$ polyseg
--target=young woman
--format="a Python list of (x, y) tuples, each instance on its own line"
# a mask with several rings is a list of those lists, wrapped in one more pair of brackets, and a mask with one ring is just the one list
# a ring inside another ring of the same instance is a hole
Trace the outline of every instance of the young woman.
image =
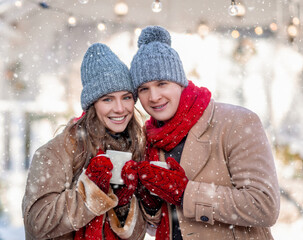
[[(163, 28), (156, 26), (151, 26), (142, 30), (138, 43), (139, 48), (131, 64), (131, 73), (134, 86), (138, 92), (138, 96), (143, 107), (151, 117), (146, 123), (147, 148), (145, 161), (140, 164), (138, 172), (140, 182), (138, 196), (143, 210), (150, 227), (156, 227), (156, 239), (210, 239), (219, 240), (232, 239), (259, 239), (266, 240), (273, 239), (269, 227), (276, 222), (279, 212), (279, 189), (275, 167), (270, 145), (258, 116), (249, 110), (241, 107), (216, 102), (211, 98), (211, 94), (208, 89), (196, 86), (186, 78), (181, 61), (176, 51), (170, 47), (171, 43), (170, 34)], [(169, 169), (162, 168), (149, 163), (151, 161), (164, 161), (168, 162)], [(151, 195), (147, 189), (158, 196)]]
[[(71, 120), (63, 131), (48, 143), (37, 150), (33, 158), (29, 171), (26, 189), (22, 205), (26, 235), (26, 239), (116, 239), (144, 239), (146, 225), (139, 210), (138, 204), (134, 193), (138, 183), (137, 170), (137, 164), (140, 160), (141, 152), (141, 127), (134, 114), (134, 90), (128, 69), (105, 44), (96, 43), (89, 47), (83, 59), (81, 67), (81, 79), (83, 87), (81, 95), (81, 103), (84, 113), (80, 118)], [(113, 166), (110, 159), (101, 155), (108, 149), (128, 152), (132, 153), (133, 159), (127, 162), (120, 173), (125, 184), (118, 188), (112, 188), (110, 182)]]

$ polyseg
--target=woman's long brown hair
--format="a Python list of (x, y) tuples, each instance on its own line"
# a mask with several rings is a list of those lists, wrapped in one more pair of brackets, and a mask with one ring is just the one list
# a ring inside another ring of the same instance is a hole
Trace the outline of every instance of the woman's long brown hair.
[[(95, 156), (100, 148), (104, 152), (108, 149), (120, 151), (127, 151), (132, 152), (133, 156), (132, 159), (137, 162), (141, 161), (144, 149), (143, 150), (144, 139), (143, 141), (142, 121), (138, 121), (140, 116), (142, 119), (142, 115), (136, 108), (134, 114), (125, 130), (126, 134), (122, 134), (117, 138), (113, 138), (108, 132), (105, 127), (98, 118), (96, 112), (94, 105), (92, 105), (81, 119), (75, 122), (71, 120), (65, 130), (65, 136), (66, 148), (68, 152), (73, 158), (73, 168), (74, 178), (77, 178), (80, 174), (83, 168), (87, 167), (91, 158)], [(72, 143), (72, 147), (67, 145)]]

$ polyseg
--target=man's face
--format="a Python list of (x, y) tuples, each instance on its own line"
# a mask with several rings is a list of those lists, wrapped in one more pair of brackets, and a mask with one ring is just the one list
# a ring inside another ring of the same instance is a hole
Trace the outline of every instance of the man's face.
[(138, 96), (142, 105), (146, 112), (154, 118), (159, 121), (167, 121), (171, 119), (175, 114), (178, 108), (181, 95), (184, 88), (176, 83), (169, 81), (157, 80), (142, 84), (138, 89)]

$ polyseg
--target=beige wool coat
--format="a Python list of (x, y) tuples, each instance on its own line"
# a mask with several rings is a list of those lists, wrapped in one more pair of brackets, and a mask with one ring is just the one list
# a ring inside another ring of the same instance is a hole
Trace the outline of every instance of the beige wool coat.
[(63, 134), (60, 134), (36, 151), (29, 170), (26, 188), (22, 204), (22, 210), (23, 214), (26, 238), (28, 240), (49, 239), (62, 240), (72, 240), (75, 232), (90, 222), (95, 217), (105, 213), (108, 216), (111, 227), (118, 236), (123, 239), (137, 240), (143, 239), (146, 231), (146, 224), (141, 213), (136, 197), (134, 196), (131, 202), (130, 210), (124, 227), (122, 227), (113, 209), (118, 204), (118, 200), (111, 188), (107, 195), (96, 186), (86, 175), (83, 170), (78, 179), (74, 179), (72, 168), (75, 156), (70, 156), (66, 151)]
[[(212, 100), (201, 118), (192, 128), (188, 134), (181, 157), (181, 165), (184, 169), (189, 180), (188, 184), (185, 190), (183, 201), (183, 208), (177, 206), (177, 213), (181, 231), (184, 240), (254, 240), (268, 240), (273, 239), (269, 228), (276, 222), (279, 213), (280, 199), (276, 170), (271, 148), (259, 118), (256, 114), (244, 108), (227, 104), (217, 103)], [(144, 215), (148, 222), (157, 227), (159, 221), (160, 211), (153, 218), (146, 213)], [(160, 155), (160, 160), (164, 160), (163, 151)]]

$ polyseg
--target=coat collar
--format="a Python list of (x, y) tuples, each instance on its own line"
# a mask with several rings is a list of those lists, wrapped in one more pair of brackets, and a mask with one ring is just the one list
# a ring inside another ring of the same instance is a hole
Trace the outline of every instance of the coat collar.
[(214, 112), (214, 105), (215, 107), (214, 101), (215, 100), (211, 99), (201, 118), (198, 121), (191, 129), (189, 132), (189, 134), (191, 133), (195, 135), (198, 138), (202, 137), (201, 136), (206, 130), (210, 125)]
[(194, 180), (199, 173), (205, 165), (208, 160), (209, 156), (211, 152), (211, 146), (210, 141), (204, 141), (200, 140), (201, 137), (210, 125), (214, 114), (215, 107), (214, 100), (211, 100), (208, 106), (204, 112), (202, 116), (198, 121), (191, 129), (188, 134), (181, 157), (180, 164), (184, 169), (189, 180)]

